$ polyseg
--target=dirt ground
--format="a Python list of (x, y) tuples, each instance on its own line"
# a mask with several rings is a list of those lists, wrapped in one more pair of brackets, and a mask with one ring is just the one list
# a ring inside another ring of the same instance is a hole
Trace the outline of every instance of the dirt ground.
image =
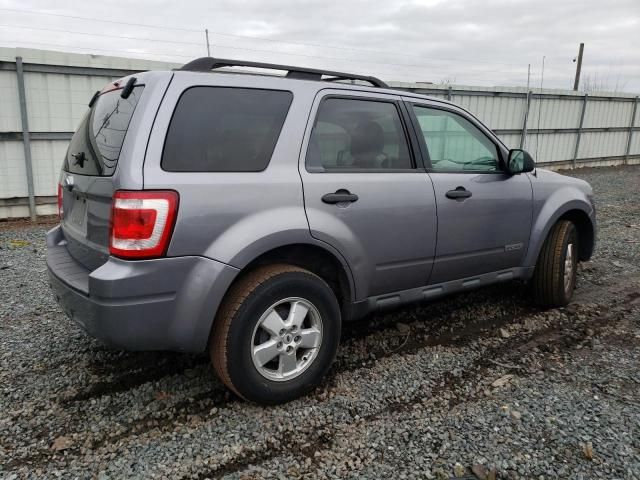
[(370, 317), (345, 327), (336, 363), (323, 384), (310, 395), (285, 405), (266, 408), (240, 401), (216, 380), (207, 356), (158, 352), (134, 353), (110, 350), (85, 334), (62, 313), (49, 292), (44, 261), (44, 233), (52, 224), (50, 220), (34, 226), (24, 222), (0, 224), (0, 478), (439, 478), (640, 478), (640, 195), (640, 166), (568, 171), (592, 183), (596, 194), (599, 228), (597, 249), (592, 261), (581, 265), (575, 299), (567, 308), (542, 311), (531, 304), (526, 286), (513, 283), (462, 294), (432, 303)]

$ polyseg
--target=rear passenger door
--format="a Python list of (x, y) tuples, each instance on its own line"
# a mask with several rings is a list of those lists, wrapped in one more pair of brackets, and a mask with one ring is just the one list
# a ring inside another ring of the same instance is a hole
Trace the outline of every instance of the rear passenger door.
[(413, 149), (417, 147), (415, 134), (412, 143), (407, 126), (408, 119), (398, 96), (335, 90), (322, 90), (315, 100), (301, 155), (300, 172), (303, 181), (305, 208), (312, 236), (338, 249), (349, 263), (356, 283), (356, 298), (360, 299), (425, 285), (429, 276), (435, 251), (436, 231), (435, 201), (431, 181), (423, 168), (417, 166)]

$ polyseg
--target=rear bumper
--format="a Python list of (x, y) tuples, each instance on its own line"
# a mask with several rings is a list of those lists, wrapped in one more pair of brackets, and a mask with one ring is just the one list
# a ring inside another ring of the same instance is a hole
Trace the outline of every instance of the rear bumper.
[(69, 255), (60, 227), (56, 227), (47, 234), (47, 264), (51, 286), (58, 302), (67, 314), (93, 336), (112, 346), (129, 350), (167, 350), (201, 352), (205, 350), (214, 315), (227, 289), (239, 271), (225, 264), (206, 258), (193, 256), (136, 261), (126, 261), (112, 257), (103, 265), (93, 271), (87, 270)]

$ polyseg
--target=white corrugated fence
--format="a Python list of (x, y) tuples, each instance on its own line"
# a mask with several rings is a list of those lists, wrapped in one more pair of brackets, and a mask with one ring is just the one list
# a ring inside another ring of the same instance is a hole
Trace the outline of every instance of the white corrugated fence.
[[(70, 137), (80, 121), (91, 95), (110, 81), (137, 71), (176, 68), (176, 64), (144, 60), (28, 49), (0, 48), (0, 218), (29, 216), (28, 157), (30, 153), (35, 209), (39, 215), (55, 213), (56, 182)], [(640, 117), (637, 94), (595, 93), (587, 95), (572, 91), (498, 87), (481, 87), (391, 82), (393, 87), (450, 100), (469, 110), (496, 132), (510, 148), (524, 146), (541, 164), (556, 168), (640, 163)], [(25, 142), (20, 95), (21, 81), (24, 88), (26, 118), (28, 125), (28, 142)]]

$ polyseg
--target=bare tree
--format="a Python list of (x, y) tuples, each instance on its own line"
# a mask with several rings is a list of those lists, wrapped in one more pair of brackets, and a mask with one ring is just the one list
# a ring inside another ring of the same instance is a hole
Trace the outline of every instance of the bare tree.
[(592, 74), (584, 74), (582, 82), (581, 80), (580, 90), (585, 93), (604, 92), (610, 92), (617, 93), (623, 91), (627, 85), (627, 81), (622, 81), (620, 74), (616, 75), (615, 79), (612, 83), (610, 76), (608, 75), (604, 77), (600, 76), (596, 72)]
[(449, 76), (441, 79), (438, 83), (438, 84), (447, 86), (456, 84), (456, 77), (454, 76)]

